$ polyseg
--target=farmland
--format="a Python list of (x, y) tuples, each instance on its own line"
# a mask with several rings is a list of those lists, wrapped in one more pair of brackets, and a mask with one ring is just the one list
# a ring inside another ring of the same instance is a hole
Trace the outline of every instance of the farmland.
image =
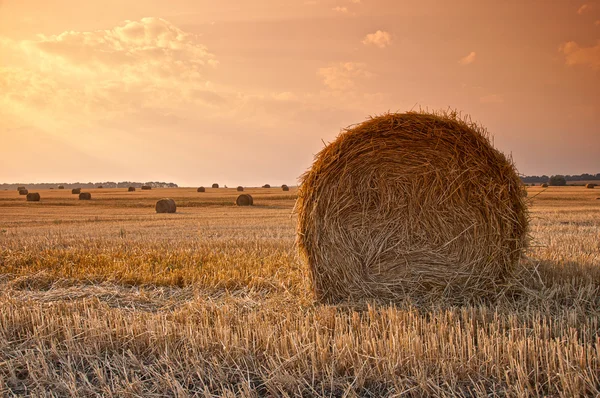
[[(128, 192), (124, 189), (91, 189), (92, 201), (80, 201), (67, 190), (40, 190), (41, 202), (28, 202), (15, 191), (0, 191), (0, 396), (63, 396), (389, 396), (597, 396), (600, 392), (600, 199), (600, 190), (580, 187), (528, 187), (528, 199), (531, 215), (531, 242), (513, 285), (495, 300), (450, 303), (442, 301), (418, 302), (323, 305), (313, 301), (308, 267), (298, 258), (295, 243), (295, 188), (246, 189), (254, 198), (254, 207), (235, 207), (236, 189), (208, 189), (205, 194), (189, 188)], [(155, 214), (154, 203), (165, 196), (177, 201), (177, 214)]]

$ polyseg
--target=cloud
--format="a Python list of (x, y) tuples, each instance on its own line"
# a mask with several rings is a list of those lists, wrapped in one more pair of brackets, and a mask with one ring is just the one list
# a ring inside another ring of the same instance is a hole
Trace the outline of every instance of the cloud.
[(323, 78), (323, 83), (332, 90), (341, 91), (345, 91), (354, 89), (356, 85), (355, 83), (355, 79), (360, 78), (369, 78), (373, 76), (373, 74), (365, 70), (365, 65), (361, 63), (346, 62), (348, 63), (341, 63), (337, 65), (318, 69), (318, 75)]
[(590, 8), (589, 4), (584, 4), (577, 10), (577, 14), (582, 15)]
[(484, 96), (480, 97), (479, 101), (482, 103), (486, 104), (503, 103), (504, 99), (502, 95), (496, 94), (491, 94)]
[(26, 48), (40, 53), (46, 62), (59, 66), (68, 67), (77, 72), (102, 72), (117, 71), (122, 78), (135, 80), (142, 76), (159, 79), (175, 76), (181, 78), (194, 79), (201, 75), (204, 68), (208, 66), (213, 67), (217, 65), (217, 61), (204, 45), (200, 44), (197, 36), (183, 31), (162, 18), (144, 18), (139, 21), (127, 21), (122, 25), (111, 29), (83, 32), (69, 31), (56, 35), (46, 36), (41, 34), (38, 40), (23, 43)]
[(346, 7), (337, 6), (331, 10), (341, 13), (348, 13), (348, 8)]
[(476, 52), (472, 51), (467, 55), (459, 60), (458, 63), (462, 65), (468, 65), (473, 63), (476, 59)]
[(368, 45), (374, 45), (380, 48), (384, 48), (392, 43), (392, 38), (391, 34), (385, 31), (378, 30), (375, 33), (367, 34), (362, 42), (363, 44)]
[(559, 51), (564, 54), (566, 64), (570, 66), (579, 65), (586, 65), (596, 70), (600, 69), (600, 40), (598, 40), (595, 46), (589, 47), (582, 47), (576, 42), (572, 41), (565, 43), (559, 47)]

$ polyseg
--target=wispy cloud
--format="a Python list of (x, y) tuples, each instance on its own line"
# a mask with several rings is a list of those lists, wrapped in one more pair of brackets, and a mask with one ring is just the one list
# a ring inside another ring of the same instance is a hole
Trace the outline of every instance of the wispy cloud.
[(333, 8), (333, 12), (334, 11), (341, 13), (348, 13), (348, 9), (347, 7), (337, 6)]
[(374, 33), (367, 34), (363, 40), (362, 43), (366, 45), (374, 45), (380, 48), (384, 48), (388, 46), (392, 43), (392, 35), (388, 32), (379, 30)]
[(476, 52), (473, 51), (459, 60), (458, 63), (462, 65), (468, 65), (473, 63), (476, 59)]
[(329, 89), (340, 91), (355, 89), (355, 79), (360, 78), (369, 78), (373, 76), (373, 74), (367, 71), (364, 64), (351, 62), (345, 62), (347, 63), (342, 63), (332, 66), (319, 69), (317, 73), (323, 78), (323, 82)]
[(582, 15), (587, 11), (589, 10), (590, 6), (590, 5), (586, 3), (579, 7), (577, 11), (577, 14)]
[(593, 69), (600, 69), (600, 40), (598, 40), (595, 46), (587, 47), (582, 47), (576, 42), (572, 41), (565, 43), (559, 47), (559, 51), (564, 54), (566, 64), (570, 66), (577, 65), (585, 65), (590, 67)]

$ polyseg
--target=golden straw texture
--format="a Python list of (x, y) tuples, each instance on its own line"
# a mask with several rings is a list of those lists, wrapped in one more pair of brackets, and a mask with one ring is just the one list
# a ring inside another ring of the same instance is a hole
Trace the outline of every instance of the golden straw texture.
[(519, 178), (512, 161), (492, 146), (485, 130), (472, 122), (460, 119), (455, 113), (433, 114), (418, 112), (381, 115), (348, 129), (318, 154), (311, 169), (302, 176), (296, 208), (299, 217), (297, 243), (311, 270), (314, 291), (318, 299), (325, 302), (368, 300), (394, 301), (404, 298), (437, 295), (451, 299), (461, 299), (493, 295), (508, 284), (510, 275), (520, 258), (526, 242), (528, 216)]

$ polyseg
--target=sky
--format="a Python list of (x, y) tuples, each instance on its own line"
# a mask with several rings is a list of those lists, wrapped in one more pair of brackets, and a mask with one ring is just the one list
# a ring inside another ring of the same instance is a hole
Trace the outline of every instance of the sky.
[(362, 0), (138, 0), (0, 0), (0, 182), (170, 181), (186, 187), (217, 183), (231, 185), (293, 184), (311, 164), (315, 154), (345, 128), (387, 111), (454, 109), (487, 127), (497, 148), (513, 157), (519, 172), (526, 175), (600, 173), (600, 0), (586, 1), (564, 0), (470, 0), (440, 1)]

